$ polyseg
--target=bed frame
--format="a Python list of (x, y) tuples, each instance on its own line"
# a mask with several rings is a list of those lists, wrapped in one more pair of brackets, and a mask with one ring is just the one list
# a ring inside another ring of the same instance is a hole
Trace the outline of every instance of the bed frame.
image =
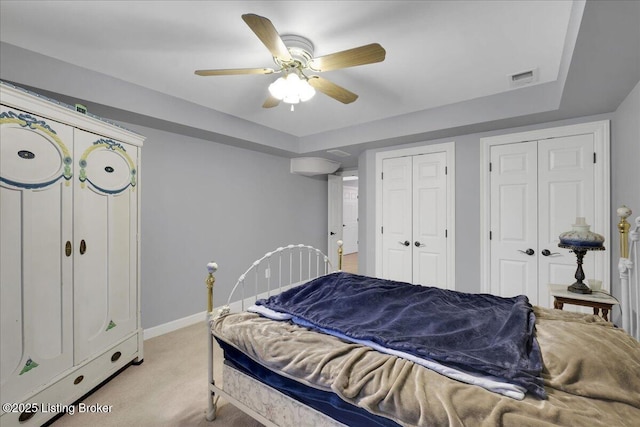
[(631, 225), (627, 222), (626, 218), (633, 214), (631, 210), (623, 205), (617, 212), (620, 219), (618, 226), (620, 234), (620, 258), (618, 266), (620, 277), (621, 288), (622, 328), (635, 338), (640, 341), (640, 275), (637, 267), (640, 261), (640, 255), (638, 252), (638, 243), (640, 240), (640, 216), (635, 219), (635, 223), (633, 228), (630, 232)]
[[(251, 265), (239, 278), (228, 297), (227, 304), (218, 309), (214, 315), (213, 300), (214, 274), (219, 267), (214, 261), (207, 264), (208, 275), (206, 282), (208, 293), (208, 305), (206, 317), (208, 340), (208, 377), (209, 387), (207, 399), (208, 403), (206, 418), (210, 422), (216, 418), (217, 402), (220, 396), (224, 397), (228, 402), (266, 426), (275, 427), (288, 425), (295, 426), (304, 425), (343, 426), (343, 424), (240, 372), (227, 364), (223, 364), (224, 385), (216, 385), (214, 378), (214, 338), (210, 330), (211, 321), (217, 317), (225, 315), (232, 311), (244, 311), (245, 307), (251, 305), (258, 299), (268, 297), (277, 289), (278, 293), (302, 283), (333, 272), (334, 268), (326, 255), (320, 250), (310, 246), (299, 244), (279, 248), (266, 254)], [(338, 240), (338, 271), (342, 270), (343, 242)], [(254, 294), (245, 299), (245, 286), (254, 286)], [(236, 291), (240, 291), (240, 302), (231, 303)], [(277, 407), (279, 411), (273, 411), (271, 407)], [(269, 396), (265, 400), (259, 396)]]
[[(319, 249), (300, 244), (281, 247), (257, 260), (240, 277), (233, 288), (225, 305), (214, 314), (213, 299), (214, 274), (219, 266), (213, 262), (206, 265), (209, 273), (206, 280), (208, 291), (207, 329), (209, 353), (208, 380), (209, 382), (207, 420), (211, 421), (215, 419), (218, 399), (221, 395), (230, 403), (263, 424), (270, 427), (307, 425), (330, 426), (343, 426), (343, 424), (252, 378), (227, 364), (223, 364), (224, 385), (217, 385), (214, 380), (214, 339), (210, 329), (211, 320), (233, 311), (244, 311), (245, 305), (251, 305), (258, 299), (270, 296), (272, 289), (272, 278), (276, 279), (278, 292), (334, 271), (328, 258)], [(625, 220), (631, 215), (632, 211), (624, 206), (618, 209), (620, 240), (620, 255), (619, 266), (621, 289), (622, 328), (640, 341), (640, 279), (637, 266), (640, 262), (638, 243), (640, 239), (640, 216), (635, 219), (633, 227)], [(342, 241), (338, 241), (338, 247), (338, 271), (342, 270)], [(253, 296), (245, 299), (244, 288), (253, 284), (255, 287)], [(230, 304), (237, 290), (241, 293), (241, 301)]]

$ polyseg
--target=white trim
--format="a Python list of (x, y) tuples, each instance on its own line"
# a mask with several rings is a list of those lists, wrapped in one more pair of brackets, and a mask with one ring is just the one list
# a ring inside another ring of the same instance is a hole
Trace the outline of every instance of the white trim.
[(182, 328), (202, 322), (203, 324), (206, 319), (206, 311), (202, 311), (191, 315), (150, 328), (144, 329), (144, 340), (150, 339), (159, 336), (175, 331)]
[[(490, 242), (489, 238), (490, 224), (490, 182), (489, 171), (490, 151), (492, 146), (584, 134), (594, 134), (594, 148), (597, 160), (597, 165), (594, 172), (595, 191), (594, 200), (596, 206), (610, 206), (610, 124), (609, 120), (599, 121), (509, 134), (482, 138), (480, 140), (481, 147), (480, 158), (481, 212), (480, 234), (481, 252), (481, 292), (490, 293)], [(596, 210), (593, 228), (605, 237), (605, 242), (610, 241), (610, 209), (606, 208), (601, 211)], [(610, 262), (606, 262), (602, 272), (604, 290), (610, 290)], [(596, 268), (596, 277), (600, 272)]]
[[(150, 339), (159, 336), (175, 331), (179, 329), (193, 325), (207, 320), (207, 311), (203, 311), (150, 328), (144, 329), (144, 340)], [(279, 289), (273, 289), (269, 292), (264, 292), (256, 296), (249, 296), (244, 299), (244, 307), (246, 308), (254, 304), (257, 299), (267, 298), (271, 295), (285, 291), (295, 286), (302, 284), (304, 282), (300, 282), (285, 286), (283, 286)], [(229, 306), (232, 313), (243, 312), (242, 303), (240, 300), (231, 303)], [(214, 314), (223, 308), (223, 306), (219, 306), (214, 308), (213, 312)]]
[(375, 202), (376, 206), (375, 213), (375, 276), (382, 277), (382, 238), (381, 234), (383, 205), (382, 207), (382, 164), (384, 159), (441, 152), (445, 152), (447, 156), (448, 177), (447, 182), (447, 228), (448, 232), (447, 257), (447, 289), (455, 289), (456, 280), (455, 279), (455, 241), (456, 243), (455, 222), (456, 213), (455, 206), (455, 141), (449, 142), (381, 152), (376, 153), (375, 172)]

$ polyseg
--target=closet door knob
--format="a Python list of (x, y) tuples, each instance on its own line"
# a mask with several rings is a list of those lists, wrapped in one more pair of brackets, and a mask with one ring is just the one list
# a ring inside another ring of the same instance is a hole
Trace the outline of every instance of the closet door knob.
[(535, 251), (533, 249), (529, 248), (525, 251), (520, 250), (518, 251), (527, 255), (531, 256), (535, 254)]
[(82, 255), (86, 253), (86, 243), (84, 239), (80, 241), (80, 254)]
[(426, 246), (426, 245), (419, 242), (420, 241), (415, 241), (414, 245), (417, 247), (422, 247)]
[(400, 244), (407, 247), (410, 246), (410, 242), (407, 240), (403, 242), (401, 241), (399, 241)]
[(541, 251), (541, 253), (543, 256), (558, 255), (561, 253), (555, 252), (551, 252), (547, 249), (545, 249)]

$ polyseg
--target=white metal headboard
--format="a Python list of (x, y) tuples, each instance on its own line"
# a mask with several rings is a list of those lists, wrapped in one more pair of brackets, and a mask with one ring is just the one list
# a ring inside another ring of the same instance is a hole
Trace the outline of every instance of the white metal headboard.
[[(237, 297), (236, 293), (240, 291), (240, 302), (234, 303), (240, 305), (240, 310), (244, 311), (245, 304), (252, 304), (258, 299), (270, 296), (272, 291), (278, 290), (280, 292), (294, 286), (311, 280), (334, 271), (333, 267), (328, 257), (322, 251), (311, 246), (300, 244), (295, 245), (291, 244), (284, 247), (280, 247), (271, 252), (267, 252), (264, 256), (254, 262), (238, 279), (230, 293), (226, 304), (221, 309), (220, 314), (225, 314), (229, 312), (232, 299)], [(206, 281), (208, 290), (208, 315), (212, 315), (213, 307), (213, 287), (215, 280), (214, 274), (219, 266), (213, 261), (206, 265), (209, 273)], [(342, 270), (342, 240), (338, 242), (338, 270)]]
[[(230, 305), (236, 291), (240, 287), (242, 311), (244, 309), (246, 281), (253, 279), (255, 293), (253, 294), (257, 299), (262, 288), (261, 284), (266, 283), (267, 298), (271, 294), (272, 276), (278, 283), (277, 289), (280, 292), (287, 287), (328, 274), (333, 268), (327, 255), (318, 249), (308, 245), (298, 244), (278, 248), (272, 252), (268, 252), (261, 258), (257, 260), (239, 277), (228, 298), (226, 305)], [(283, 271), (283, 260), (286, 266)], [(260, 276), (262, 271), (264, 277)]]
[(640, 275), (637, 268), (640, 262), (638, 250), (638, 243), (640, 240), (640, 216), (635, 219), (635, 223), (632, 230), (628, 231), (630, 226), (626, 219), (631, 213), (628, 208), (624, 207), (617, 210), (621, 220), (618, 226), (621, 236), (621, 256), (618, 266), (621, 281), (622, 313), (622, 327), (632, 336), (640, 341)]

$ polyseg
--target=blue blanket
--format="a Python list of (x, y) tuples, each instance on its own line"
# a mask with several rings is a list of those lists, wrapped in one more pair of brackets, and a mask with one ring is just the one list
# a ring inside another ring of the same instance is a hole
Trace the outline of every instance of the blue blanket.
[(448, 366), (495, 377), (523, 387), (539, 398), (546, 398), (541, 376), (542, 364), (541, 353), (534, 335), (535, 316), (526, 296), (504, 298), (486, 294), (470, 294), (379, 279), (340, 272), (324, 276), (274, 296), (255, 302), (273, 310), (290, 314), (319, 329), (334, 331), (357, 340), (371, 341), (386, 347), (436, 361)]

